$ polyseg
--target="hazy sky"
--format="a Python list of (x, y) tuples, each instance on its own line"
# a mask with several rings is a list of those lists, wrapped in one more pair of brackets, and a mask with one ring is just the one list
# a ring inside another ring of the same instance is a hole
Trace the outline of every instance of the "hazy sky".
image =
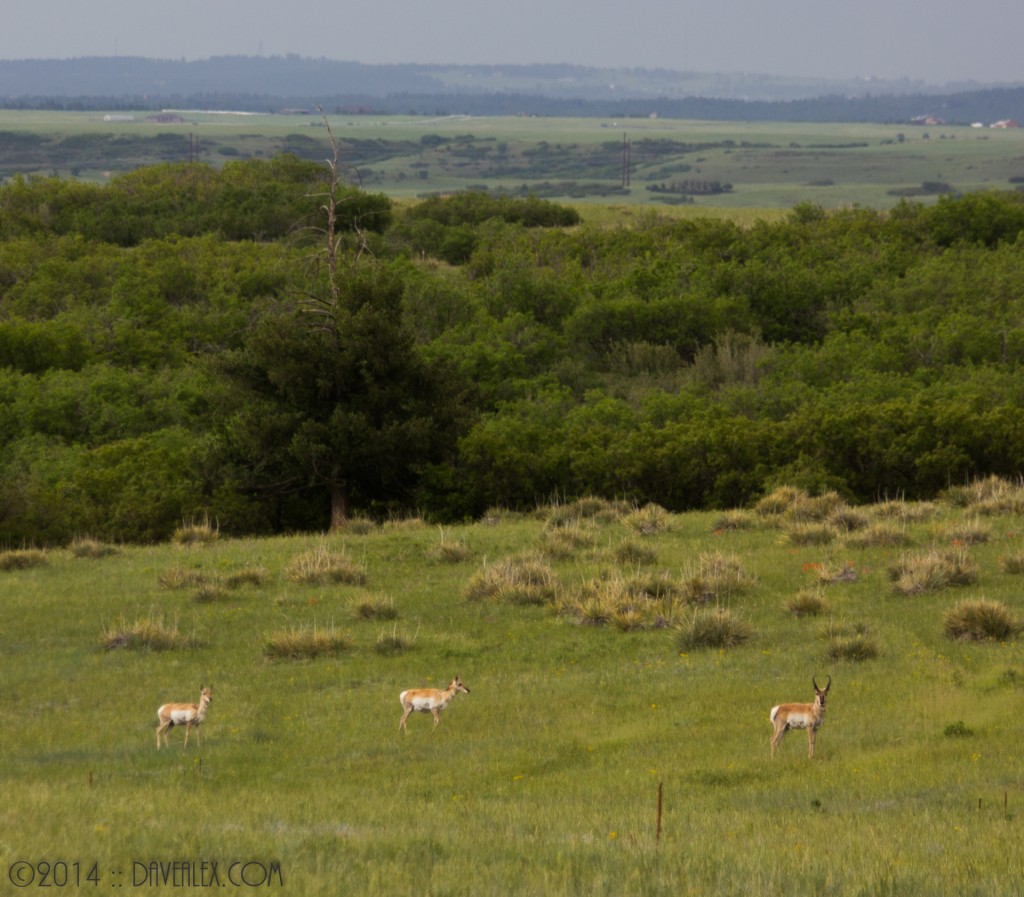
[(297, 55), (373, 63), (570, 63), (606, 67), (655, 67), (706, 72), (740, 72), (798, 76), (911, 78), (937, 84), (963, 80), (1024, 82), (1024, 57), (1020, 46), (1024, 25), (1024, 4), (1018, 0), (709, 0), (503, 0), (366, 0), (362, 3), (315, 0), (5, 0), (0, 31), (0, 59), (127, 55), (191, 60), (216, 55)]

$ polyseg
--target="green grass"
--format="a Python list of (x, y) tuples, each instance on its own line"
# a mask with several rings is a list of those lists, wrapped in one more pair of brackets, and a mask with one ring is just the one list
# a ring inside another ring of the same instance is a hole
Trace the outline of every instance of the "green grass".
[[(0, 597), (0, 697), (8, 724), (0, 729), (0, 882), (16, 860), (97, 863), (101, 891), (131, 884), (136, 862), (215, 860), (223, 877), (231, 860), (279, 861), (287, 894), (423, 895), (1008, 895), (1020, 893), (1024, 800), (1023, 643), (1019, 640), (972, 642), (948, 638), (943, 623), (951, 607), (982, 596), (1022, 616), (1019, 575), (1004, 571), (1001, 560), (1024, 550), (1023, 520), (1011, 513), (986, 516), (987, 541), (966, 547), (978, 581), (921, 594), (896, 594), (888, 574), (909, 549), (848, 544), (842, 534), (827, 546), (791, 544), (770, 521), (718, 529), (721, 513), (671, 515), (667, 527), (640, 537), (619, 518), (589, 519), (590, 545), (565, 556), (544, 556), (559, 594), (547, 604), (465, 595), (479, 571), (534, 556), (546, 523), (538, 518), (511, 515), (445, 530), (445, 538), (474, 546), (469, 563), (439, 563), (430, 556), (439, 536), (431, 526), (380, 527), (366, 534), (218, 541), (200, 548), (119, 546), (118, 555), (82, 561), (66, 551), (47, 551), (47, 564), (3, 573)], [(557, 613), (558, 596), (600, 579), (632, 581), (640, 575), (619, 546), (642, 539), (657, 559), (642, 575), (681, 584), (709, 558), (733, 558), (750, 577), (746, 587), (718, 600), (754, 633), (744, 645), (679, 651), (680, 632), (696, 609), (684, 605), (673, 627), (581, 626)], [(798, 732), (770, 760), (768, 711), (777, 702), (812, 700), (811, 678), (833, 676), (827, 715), (812, 761)], [(200, 746), (155, 750), (156, 707), (166, 701), (195, 702), (202, 684), (215, 687)], [(410, 687), (444, 687), (458, 673), (471, 691), (449, 704), (436, 731), (428, 715), (416, 714), (400, 736), (398, 692)], [(357, 558), (367, 583), (292, 581), (289, 565), (308, 554)], [(104, 632), (140, 621), (162, 621), (182, 635), (182, 643), (159, 649), (107, 650)], [(195, 586), (168, 588), (160, 579), (181, 568), (218, 583), (240, 570), (260, 570), (258, 579), (205, 604), (192, 600)], [(811, 584), (807, 572), (851, 563), (859, 575), (824, 586), (828, 601), (817, 616), (797, 617), (785, 604)], [(265, 647), (272, 634), (339, 636), (340, 652), (267, 659)], [(917, 553), (932, 549), (937, 523), (962, 520), (962, 509), (939, 505), (937, 512), (901, 524)], [(865, 634), (882, 649), (872, 658), (832, 659), (830, 637)], [(352, 614), (368, 591), (394, 597), (398, 623)], [(658, 783), (665, 789), (662, 834), (655, 838)]]

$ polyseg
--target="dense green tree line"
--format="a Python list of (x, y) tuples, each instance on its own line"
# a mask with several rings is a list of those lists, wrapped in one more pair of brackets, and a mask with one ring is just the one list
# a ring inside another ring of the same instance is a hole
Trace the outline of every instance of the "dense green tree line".
[(259, 533), (339, 525), (348, 514), (417, 511), (442, 520), (476, 515), (495, 504), (528, 507), (553, 495), (594, 494), (658, 502), (672, 509), (738, 505), (780, 482), (839, 490), (851, 498), (926, 497), (975, 475), (1019, 476), (1024, 449), (1024, 196), (996, 193), (941, 198), (932, 206), (905, 203), (889, 213), (798, 206), (783, 222), (742, 227), (726, 221), (643, 218), (631, 228), (585, 226), (574, 212), (542, 201), (465, 194), (395, 210), (385, 198), (346, 188), (317, 165), (284, 157), (224, 166), (161, 165), (116, 178), (104, 188), (49, 178), (18, 179), (0, 188), (0, 535), (5, 543), (61, 543), (78, 534), (125, 540), (164, 539), (181, 520), (206, 515), (232, 533)]

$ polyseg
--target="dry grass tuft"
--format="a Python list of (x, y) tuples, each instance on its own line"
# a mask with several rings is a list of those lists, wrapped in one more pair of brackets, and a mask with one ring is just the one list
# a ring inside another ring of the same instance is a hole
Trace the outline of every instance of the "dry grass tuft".
[(403, 653), (415, 647), (415, 637), (410, 638), (399, 633), (396, 624), (389, 633), (382, 629), (373, 647), (375, 653), (385, 656), (392, 656)]
[(158, 582), (161, 588), (171, 591), (180, 590), (197, 587), (207, 582), (206, 576), (197, 569), (184, 569), (177, 566), (159, 575)]
[(132, 650), (151, 650), (158, 651), (196, 647), (197, 641), (192, 637), (182, 635), (176, 624), (166, 624), (161, 617), (149, 617), (129, 623), (123, 617), (105, 630), (102, 637), (103, 646), (109, 650), (121, 648)]
[(905, 524), (895, 520), (885, 520), (869, 525), (865, 528), (850, 535), (846, 540), (846, 544), (851, 547), (862, 548), (896, 548), (909, 546), (913, 542), (906, 531)]
[(662, 506), (652, 503), (627, 513), (622, 518), (623, 523), (641, 535), (653, 535), (668, 531), (671, 527), (671, 516)]
[(0, 571), (12, 571), (32, 568), (44, 565), (47, 561), (45, 552), (35, 549), (19, 549), (0, 552)]
[(977, 566), (962, 547), (946, 551), (933, 549), (923, 553), (905, 555), (888, 570), (889, 577), (894, 583), (893, 589), (897, 594), (912, 595), (939, 591), (946, 588), (973, 584), (978, 578)]
[(819, 616), (828, 611), (829, 606), (820, 587), (801, 590), (794, 596), (786, 601), (784, 607), (787, 612), (799, 618)]
[(746, 571), (735, 556), (719, 552), (707, 552), (700, 555), (695, 570), (684, 575), (680, 593), (683, 601), (688, 604), (707, 604), (713, 602), (720, 602), (747, 591), (757, 583), (756, 577)]
[(817, 546), (831, 544), (839, 535), (838, 531), (828, 523), (804, 522), (806, 523), (793, 523), (786, 526), (784, 530), (784, 540), (793, 546)]
[(470, 579), (465, 588), (464, 595), (468, 600), (494, 600), (525, 605), (540, 605), (552, 602), (555, 598), (558, 590), (558, 581), (550, 567), (541, 559), (532, 555), (520, 555), (506, 558), (493, 564), (487, 564)]
[(355, 562), (345, 554), (332, 551), (323, 542), (317, 547), (298, 556), (289, 563), (286, 572), (291, 581), (303, 585), (337, 584), (363, 585), (366, 581), (366, 569)]
[(983, 544), (989, 541), (992, 534), (991, 529), (980, 521), (976, 516), (949, 523), (936, 529), (935, 534), (937, 540), (951, 542), (955, 544), (968, 545)]
[(224, 580), (224, 586), (229, 589), (239, 589), (247, 586), (256, 587), (262, 587), (269, 580), (269, 575), (263, 567), (249, 568), (229, 574)]
[(677, 644), (680, 651), (685, 652), (697, 649), (724, 649), (737, 647), (746, 643), (754, 637), (754, 631), (752, 627), (729, 610), (721, 607), (696, 609), (690, 619), (681, 624), (678, 629)]
[(354, 600), (351, 606), (353, 616), (359, 620), (393, 620), (398, 618), (399, 614), (392, 596), (381, 593)]
[(324, 656), (335, 656), (344, 652), (350, 647), (348, 640), (341, 632), (332, 626), (321, 628), (315, 625), (294, 627), (270, 633), (267, 637), (264, 649), (265, 656), (272, 660), (284, 659), (293, 660), (313, 659)]
[(593, 531), (585, 526), (576, 523), (554, 527), (545, 527), (540, 536), (540, 551), (546, 556), (553, 559), (560, 560), (571, 558), (580, 552), (593, 546), (595, 541)]
[(1000, 565), (1003, 572), (1012, 575), (1017, 575), (1024, 574), (1024, 552), (1001, 558)]
[(944, 632), (949, 638), (962, 641), (1005, 641), (1016, 637), (1024, 628), (1007, 605), (1001, 602), (980, 598), (961, 601), (946, 612), (943, 621)]
[(205, 514), (203, 519), (185, 521), (175, 529), (172, 535), (172, 542), (183, 545), (200, 545), (211, 544), (219, 540), (219, 526), (211, 521)]
[(113, 556), (119, 553), (119, 547), (89, 537), (82, 536), (74, 538), (69, 547), (73, 557), (87, 559), (96, 559)]
[(454, 564), (464, 562), (471, 557), (472, 551), (464, 540), (450, 538), (448, 532), (442, 527), (440, 531), (440, 542), (428, 549), (428, 556), (435, 561)]
[(835, 660), (862, 661), (876, 659), (882, 651), (869, 625), (865, 623), (843, 624), (831, 621), (823, 628), (822, 635), (827, 640), (826, 657)]
[(980, 513), (988, 515), (1009, 514), (1018, 514), (1024, 512), (1024, 481), (1013, 482), (994, 475), (987, 478), (975, 481), (965, 486), (958, 486), (947, 489), (941, 496), (942, 501), (954, 507), (974, 509)]

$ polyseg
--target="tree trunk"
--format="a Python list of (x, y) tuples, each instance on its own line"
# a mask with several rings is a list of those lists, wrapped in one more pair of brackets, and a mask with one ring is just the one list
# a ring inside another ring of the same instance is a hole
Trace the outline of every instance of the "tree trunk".
[(331, 518), (330, 531), (344, 530), (349, 518), (349, 494), (347, 481), (332, 482), (331, 489)]

